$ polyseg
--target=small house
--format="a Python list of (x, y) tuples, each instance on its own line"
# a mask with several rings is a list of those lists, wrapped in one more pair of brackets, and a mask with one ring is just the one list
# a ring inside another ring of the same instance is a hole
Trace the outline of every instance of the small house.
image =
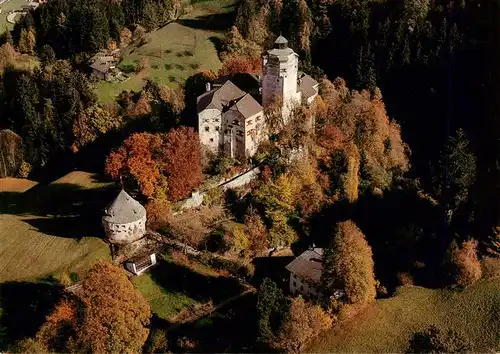
[(147, 252), (145, 254), (131, 258), (125, 262), (125, 268), (132, 273), (136, 275), (139, 275), (157, 263), (156, 254), (152, 252)]
[(92, 74), (99, 79), (108, 80), (110, 79), (112, 70), (115, 68), (116, 59), (112, 56), (101, 56), (96, 59), (90, 66), (92, 70)]
[(319, 288), (323, 269), (323, 248), (312, 248), (305, 251), (285, 267), (290, 273), (290, 293), (293, 295), (301, 295), (306, 298), (311, 299), (316, 299), (320, 294)]

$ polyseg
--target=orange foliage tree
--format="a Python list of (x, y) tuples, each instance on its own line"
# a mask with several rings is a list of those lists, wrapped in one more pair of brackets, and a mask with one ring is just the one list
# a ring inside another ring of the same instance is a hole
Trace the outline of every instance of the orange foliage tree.
[(180, 127), (169, 132), (166, 136), (165, 156), (167, 163), (165, 166), (164, 173), (167, 178), (168, 186), (168, 191), (167, 195), (170, 201), (176, 201), (189, 196), (190, 192), (202, 182), (203, 178), (201, 167), (201, 148), (198, 135), (192, 128), (186, 127)]
[(222, 68), (218, 71), (219, 76), (223, 76), (232, 75), (240, 73), (260, 73), (261, 69), (260, 59), (257, 57), (248, 57), (236, 55), (232, 55), (226, 59), (223, 63)]
[(152, 197), (159, 178), (165, 164), (165, 158), (163, 150), (163, 142), (161, 136), (157, 134), (143, 133), (136, 133), (125, 140), (123, 146), (111, 152), (106, 161), (105, 172), (114, 179), (123, 178), (127, 180), (135, 182), (138, 186), (142, 194), (148, 197)]
[(481, 264), (477, 255), (477, 250), (478, 242), (475, 240), (470, 240), (465, 242), (464, 242), (460, 248), (453, 244), (451, 248), (451, 257), (453, 277), (456, 284), (464, 287), (471, 285), (481, 278), (482, 274)]

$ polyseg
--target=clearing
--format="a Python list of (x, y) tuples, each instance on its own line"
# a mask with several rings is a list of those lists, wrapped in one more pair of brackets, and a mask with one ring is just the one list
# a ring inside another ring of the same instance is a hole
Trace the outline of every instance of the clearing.
[[(1, 9), (0, 17), (0, 34), (2, 34), (7, 27), (10, 31), (15, 26), (7, 22), (7, 18), (9, 11), (16, 11), (21, 9), (23, 5), (27, 4), (26, 0), (6, 0), (4, 1), (0, 0), (0, 11)], [(18, 19), (20, 15), (16, 15), (16, 20)]]
[(161, 319), (173, 323), (181, 321), (192, 313), (198, 307), (212, 300), (215, 305), (242, 292), (243, 288), (235, 279), (228, 277), (226, 271), (217, 271), (197, 261), (190, 259), (179, 251), (171, 250), (158, 256), (158, 264), (145, 273), (133, 278), (133, 282), (149, 303), (154, 314)]
[(85, 271), (96, 259), (111, 259), (108, 245), (101, 239), (100, 218), (103, 206), (110, 201), (114, 192), (109, 183), (99, 182), (93, 174), (75, 171), (48, 185), (42, 185), (32, 181), (9, 178), (0, 180), (0, 245), (0, 282), (28, 280), (33, 280), (50, 275), (57, 275), (65, 272), (78, 274)]
[[(216, 46), (220, 44), (226, 30), (231, 24), (232, 13), (234, 0), (208, 0), (195, 3), (191, 12), (180, 19), (146, 35), (146, 44), (124, 48), (124, 58), (118, 66), (131, 77), (123, 83), (114, 83), (99, 81), (96, 85), (97, 93), (101, 102), (105, 103), (114, 101), (123, 90), (140, 91), (146, 83), (145, 79), (150, 79), (155, 82), (165, 84), (171, 87), (176, 87), (180, 84), (184, 83), (186, 79), (200, 71), (207, 70), (217, 71), (221, 66)], [(136, 74), (129, 71), (142, 60), (147, 60), (146, 68)]]
[(500, 337), (500, 279), (482, 281), (462, 291), (455, 291), (444, 289), (430, 289), (414, 286), (400, 287), (393, 298), (377, 300), (373, 306), (353, 319), (342, 324), (325, 333), (311, 345), (308, 352), (357, 352), (361, 353), (404, 352), (408, 347), (409, 342), (415, 332), (424, 330), (431, 325), (435, 324), (444, 329), (451, 328), (465, 333), (469, 336), (475, 347), (473, 352), (490, 352), (493, 347), (498, 348)]

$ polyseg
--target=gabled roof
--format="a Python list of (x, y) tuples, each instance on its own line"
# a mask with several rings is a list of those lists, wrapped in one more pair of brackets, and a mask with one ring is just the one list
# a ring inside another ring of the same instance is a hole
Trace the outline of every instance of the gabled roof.
[(199, 112), (209, 108), (217, 109), (221, 112), (225, 106), (229, 106), (232, 102), (239, 99), (243, 97), (246, 93), (240, 89), (230, 81), (228, 80), (220, 88), (209, 91), (205, 93), (198, 97), (197, 101), (198, 111)]
[(96, 59), (90, 66), (93, 69), (98, 71), (102, 73), (107, 73), (115, 63), (114, 57), (110, 56), (112, 57), (101, 57)]
[(258, 113), (263, 111), (263, 107), (249, 94), (248, 93), (238, 101), (232, 108), (238, 110), (242, 115), (245, 119), (250, 117)]
[(323, 248), (312, 248), (314, 249), (307, 250), (286, 266), (286, 269), (303, 280), (311, 282), (313, 284), (319, 284), (320, 282), (323, 269)]
[(121, 191), (112, 203), (108, 207), (105, 211), (105, 215), (103, 218), (105, 221), (118, 224), (124, 224), (134, 222), (141, 219), (146, 215), (146, 211), (144, 207), (127, 193), (122, 189)]

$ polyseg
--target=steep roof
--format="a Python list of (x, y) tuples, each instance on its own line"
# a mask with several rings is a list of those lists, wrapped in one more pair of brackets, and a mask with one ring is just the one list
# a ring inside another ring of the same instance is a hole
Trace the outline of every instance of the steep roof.
[(102, 73), (107, 73), (115, 63), (114, 61), (114, 57), (98, 57), (90, 66), (91, 68), (98, 71)]
[(248, 118), (258, 113), (263, 111), (263, 107), (249, 94), (247, 93), (244, 97), (239, 100), (233, 107), (239, 111), (242, 115), (244, 118)]
[(314, 249), (307, 250), (286, 266), (286, 269), (300, 278), (310, 282), (314, 284), (318, 284), (320, 282), (323, 269), (323, 248), (312, 248)]
[(222, 111), (224, 106), (228, 106), (231, 102), (236, 100), (242, 98), (246, 93), (240, 89), (229, 80), (228, 79), (220, 88), (209, 91), (205, 93), (198, 97), (197, 102), (198, 112), (202, 111), (209, 108), (217, 109)]
[(288, 40), (286, 38), (281, 35), (275, 40), (275, 42), (273, 43), (278, 44), (288, 44)]
[(105, 211), (105, 216), (102, 218), (106, 221), (118, 224), (124, 224), (134, 222), (141, 219), (146, 215), (146, 211), (144, 207), (138, 202), (129, 195), (125, 190), (121, 190), (121, 191), (112, 203), (108, 207)]
[(300, 92), (302, 92), (306, 99), (314, 96), (318, 94), (318, 87), (319, 83), (314, 79), (310, 76), (306, 74), (304, 74), (300, 76), (299, 83), (299, 88)]

